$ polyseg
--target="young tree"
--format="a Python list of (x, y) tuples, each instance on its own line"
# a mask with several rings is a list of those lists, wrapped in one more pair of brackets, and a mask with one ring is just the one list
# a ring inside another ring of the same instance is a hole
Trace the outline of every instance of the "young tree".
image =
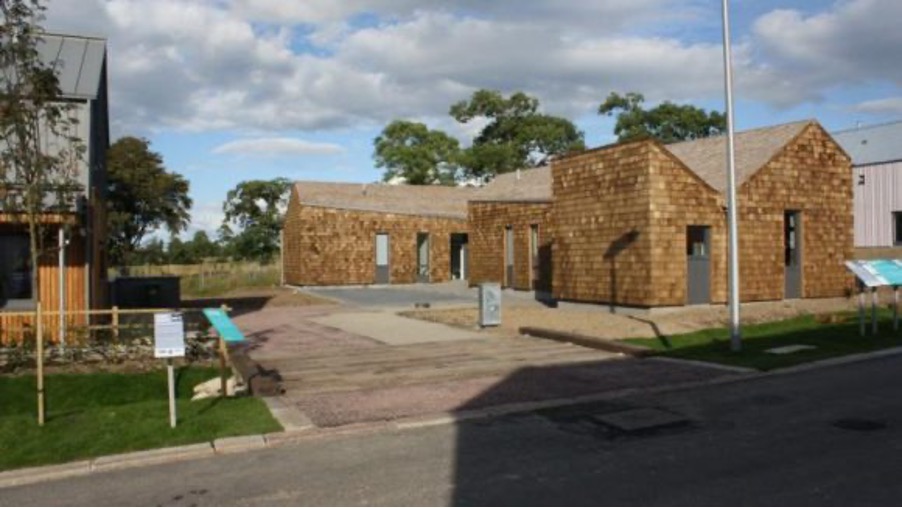
[(617, 115), (614, 132), (620, 142), (651, 137), (665, 143), (670, 143), (701, 138), (724, 133), (726, 129), (726, 118), (722, 113), (715, 111), (709, 112), (691, 105), (679, 105), (666, 101), (653, 108), (647, 110), (642, 107), (644, 96), (638, 93), (630, 92), (623, 96), (612, 92), (599, 107), (598, 113), (609, 116)]
[(491, 90), (479, 90), (472, 95), (469, 101), (461, 101), (451, 106), (449, 114), (459, 122), (466, 123), (476, 118), (482, 118), (489, 121), (462, 156), (462, 165), (470, 177), (485, 178), (527, 167), (535, 167), (545, 164), (549, 157), (585, 148), (583, 134), (568, 119), (539, 113), (539, 100), (522, 92), (516, 92), (506, 98), (500, 92)]
[(56, 229), (76, 215), (75, 201), (80, 192), (76, 177), (85, 150), (84, 143), (75, 135), (76, 119), (73, 105), (61, 99), (62, 94), (54, 67), (40, 58), (39, 49), (43, 31), (40, 26), (46, 9), (39, 0), (0, 0), (0, 11), (3, 17), (0, 27), (0, 155), (0, 196), (2, 200), (0, 211), (11, 222), (27, 223), (30, 253), (31, 287), (36, 306), (38, 377), (38, 424), (44, 425), (43, 375), (43, 343), (39, 261), (44, 253), (44, 241), (50, 229)]
[(188, 195), (190, 183), (179, 174), (167, 171), (159, 154), (151, 150), (148, 140), (134, 137), (123, 137), (111, 145), (107, 153), (108, 177), (108, 246), (111, 262), (117, 265), (126, 265), (146, 235), (159, 228), (164, 228), (174, 236), (187, 227), (190, 217), (191, 199)]
[(451, 185), (456, 181), (457, 163), (459, 152), (459, 142), (454, 138), (438, 130), (430, 130), (425, 124), (403, 120), (395, 120), (387, 126), (374, 141), (375, 149), (374, 156), (377, 167), (386, 169), (382, 180), (389, 181), (401, 177), (407, 184), (418, 185), (440, 184)]
[(279, 237), (291, 182), (283, 177), (272, 180), (254, 180), (241, 182), (233, 189), (229, 191), (223, 207), (225, 216), (222, 230), (232, 231), (228, 226), (230, 222), (239, 227), (240, 231), (231, 238), (230, 251), (237, 257), (245, 259), (253, 259), (263, 262), (269, 262), (280, 249)]

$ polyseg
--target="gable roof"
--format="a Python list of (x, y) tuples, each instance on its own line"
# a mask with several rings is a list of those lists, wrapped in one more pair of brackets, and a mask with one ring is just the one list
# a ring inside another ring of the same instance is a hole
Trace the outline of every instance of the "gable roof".
[(479, 189), (471, 201), (504, 201), (525, 202), (534, 201), (543, 202), (552, 200), (552, 174), (550, 166), (542, 166), (536, 168), (528, 169), (502, 174), (497, 176), (483, 188)]
[(42, 34), (37, 49), (42, 61), (56, 68), (63, 97), (94, 100), (99, 96), (106, 54), (106, 43), (105, 39), (71, 35), (53, 34)]
[(468, 187), (453, 187), (433, 185), (399, 185), (323, 182), (313, 181), (299, 181), (294, 184), (300, 203), (313, 206), (360, 211), (442, 217), (461, 219), (467, 219), (467, 202), (475, 193), (476, 189)]
[(864, 165), (898, 161), (902, 160), (902, 121), (862, 127), (840, 131), (833, 133), (833, 137), (850, 156), (854, 165)]
[[(796, 122), (761, 128), (736, 133), (734, 138), (736, 181), (737, 187), (746, 181), (785, 146), (801, 133), (804, 128), (814, 122), (810, 120)], [(726, 143), (724, 135), (663, 145), (668, 150), (693, 172), (717, 191), (722, 192), (726, 190)]]

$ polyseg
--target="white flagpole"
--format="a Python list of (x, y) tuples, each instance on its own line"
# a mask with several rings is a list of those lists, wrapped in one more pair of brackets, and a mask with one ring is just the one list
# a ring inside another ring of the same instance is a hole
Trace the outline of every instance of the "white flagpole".
[(728, 242), (729, 298), (730, 342), (732, 351), (740, 351), (742, 346), (740, 325), (738, 231), (738, 206), (736, 192), (735, 169), (734, 134), (734, 119), (732, 85), (732, 65), (729, 14), (729, 0), (722, 0), (725, 85), (727, 128), (727, 195), (728, 217)]

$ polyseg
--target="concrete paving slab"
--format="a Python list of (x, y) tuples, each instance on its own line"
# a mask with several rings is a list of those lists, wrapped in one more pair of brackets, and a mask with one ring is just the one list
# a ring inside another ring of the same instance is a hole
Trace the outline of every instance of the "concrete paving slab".
[(263, 435), (248, 435), (246, 436), (237, 436), (217, 439), (213, 441), (213, 447), (217, 454), (240, 452), (259, 449), (266, 447), (266, 442)]
[(315, 427), (310, 418), (296, 407), (288, 403), (281, 397), (264, 397), (263, 399), (273, 416), (282, 426), (285, 432), (294, 432), (307, 430)]
[(0, 473), (0, 488), (10, 487), (40, 482), (61, 479), (86, 474), (90, 472), (91, 468), (91, 461), (81, 461), (56, 465), (19, 469)]
[(435, 342), (445, 342), (478, 339), (483, 337), (475, 330), (470, 331), (441, 324), (417, 320), (399, 316), (391, 312), (360, 312), (358, 313), (346, 313), (310, 318), (313, 322), (335, 328), (358, 335), (368, 337), (387, 345), (396, 346)]
[(684, 416), (672, 412), (654, 408), (638, 408), (618, 412), (595, 415), (593, 419), (603, 424), (621, 431), (630, 433), (647, 431), (662, 428), (686, 424), (690, 421)]
[(130, 467), (164, 463), (176, 460), (183, 460), (207, 457), (214, 454), (213, 446), (208, 442), (198, 444), (173, 447), (106, 456), (95, 459), (92, 464), (92, 471), (103, 471)]

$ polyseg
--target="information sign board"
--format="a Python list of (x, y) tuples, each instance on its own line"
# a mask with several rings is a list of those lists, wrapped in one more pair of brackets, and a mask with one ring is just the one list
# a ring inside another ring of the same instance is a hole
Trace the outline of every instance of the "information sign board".
[(184, 327), (182, 313), (168, 312), (154, 314), (154, 352), (156, 358), (162, 358), (185, 357)]

